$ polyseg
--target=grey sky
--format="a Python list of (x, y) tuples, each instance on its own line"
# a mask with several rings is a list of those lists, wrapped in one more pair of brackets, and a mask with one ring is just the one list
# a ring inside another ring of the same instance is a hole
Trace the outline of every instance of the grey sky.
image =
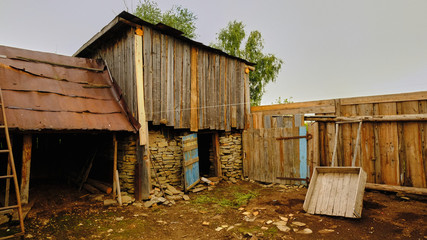
[[(265, 51), (284, 59), (285, 63), (276, 83), (269, 84), (262, 103), (269, 104), (279, 97), (286, 98), (293, 97), (292, 101), (301, 101), (384, 94), (427, 90), (427, 0), (357, 0), (352, 1), (340, 0), (217, 0), (213, 1), (191, 0), (162, 0), (157, 2), (164, 11), (177, 4), (188, 8), (198, 16), (197, 25), (198, 41), (208, 44), (215, 40), (215, 34), (231, 20), (243, 21), (247, 27), (247, 31), (260, 30), (265, 40)], [(71, 55), (82, 45), (126, 7), (124, 1), (131, 12), (139, 0), (75, 0), (71, 1), (37, 0), (0, 0), (0, 44), (16, 47)]]

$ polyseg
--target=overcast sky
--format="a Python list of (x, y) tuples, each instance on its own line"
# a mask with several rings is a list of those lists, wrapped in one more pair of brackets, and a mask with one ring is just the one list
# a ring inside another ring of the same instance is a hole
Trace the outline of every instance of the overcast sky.
[[(252, 0), (173, 0), (161, 0), (157, 3), (162, 10), (168, 10), (174, 5), (181, 5), (189, 9), (197, 15), (197, 40), (207, 45), (215, 40), (216, 33), (231, 20), (243, 21), (248, 31), (259, 30), (264, 38), (265, 52), (274, 54), (285, 61), (276, 83), (268, 85), (262, 104), (270, 104), (279, 97), (290, 98), (294, 101), (302, 101), (420, 91), (427, 91), (427, 0)], [(69, 0), (65, 1), (53, 0), (0, 0), (0, 45), (71, 55), (118, 14), (124, 10), (133, 11), (139, 0)]]

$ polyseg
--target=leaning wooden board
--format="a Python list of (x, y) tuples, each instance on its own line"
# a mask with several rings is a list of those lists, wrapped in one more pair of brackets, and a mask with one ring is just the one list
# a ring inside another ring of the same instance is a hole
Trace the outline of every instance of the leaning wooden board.
[(316, 167), (313, 172), (312, 179), (307, 192), (303, 208), (307, 213), (314, 214), (348, 217), (349, 218), (360, 218), (362, 213), (363, 197), (367, 176), (365, 171), (360, 167)]

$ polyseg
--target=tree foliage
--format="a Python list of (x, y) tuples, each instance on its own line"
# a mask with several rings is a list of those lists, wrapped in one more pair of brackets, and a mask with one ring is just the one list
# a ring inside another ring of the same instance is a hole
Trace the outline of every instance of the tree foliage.
[(217, 43), (211, 45), (216, 48), (218, 48), (231, 55), (245, 59), (256, 64), (255, 71), (250, 72), (249, 78), (250, 82), (250, 87), (251, 105), (259, 105), (261, 101), (262, 97), (265, 92), (265, 86), (269, 83), (275, 81), (281, 68), (283, 61), (275, 56), (274, 54), (267, 54), (263, 53), (264, 46), (263, 43), (264, 41), (260, 32), (255, 30), (255, 31), (250, 32), (243, 49), (242, 44), (246, 37), (245, 26), (242, 22), (232, 21), (228, 23), (226, 28), (221, 29), (217, 36)]
[(196, 34), (195, 32), (196, 28), (195, 21), (197, 20), (197, 16), (192, 12), (186, 8), (179, 6), (174, 6), (169, 10), (162, 13), (156, 2), (148, 0), (144, 0), (143, 2), (140, 1), (134, 13), (137, 16), (150, 23), (155, 24), (161, 22), (164, 24), (179, 30), (183, 32), (183, 35), (189, 38), (195, 38)]

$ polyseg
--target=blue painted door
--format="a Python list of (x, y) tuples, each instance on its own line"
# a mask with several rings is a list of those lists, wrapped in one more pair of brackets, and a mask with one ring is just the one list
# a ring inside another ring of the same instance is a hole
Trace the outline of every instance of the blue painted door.
[(199, 172), (199, 158), (198, 153), (197, 134), (194, 133), (183, 137), (182, 139), (183, 153), (184, 162), (183, 160), (184, 175), (184, 190), (187, 191), (198, 183), (200, 179)]
[[(300, 178), (307, 178), (308, 173), (309, 171), (307, 161), (307, 138), (300, 138), (299, 141), (299, 148), (300, 172)], [(300, 128), (299, 126), (299, 135), (301, 136), (305, 136), (307, 135), (307, 131), (305, 126), (301, 126)]]

